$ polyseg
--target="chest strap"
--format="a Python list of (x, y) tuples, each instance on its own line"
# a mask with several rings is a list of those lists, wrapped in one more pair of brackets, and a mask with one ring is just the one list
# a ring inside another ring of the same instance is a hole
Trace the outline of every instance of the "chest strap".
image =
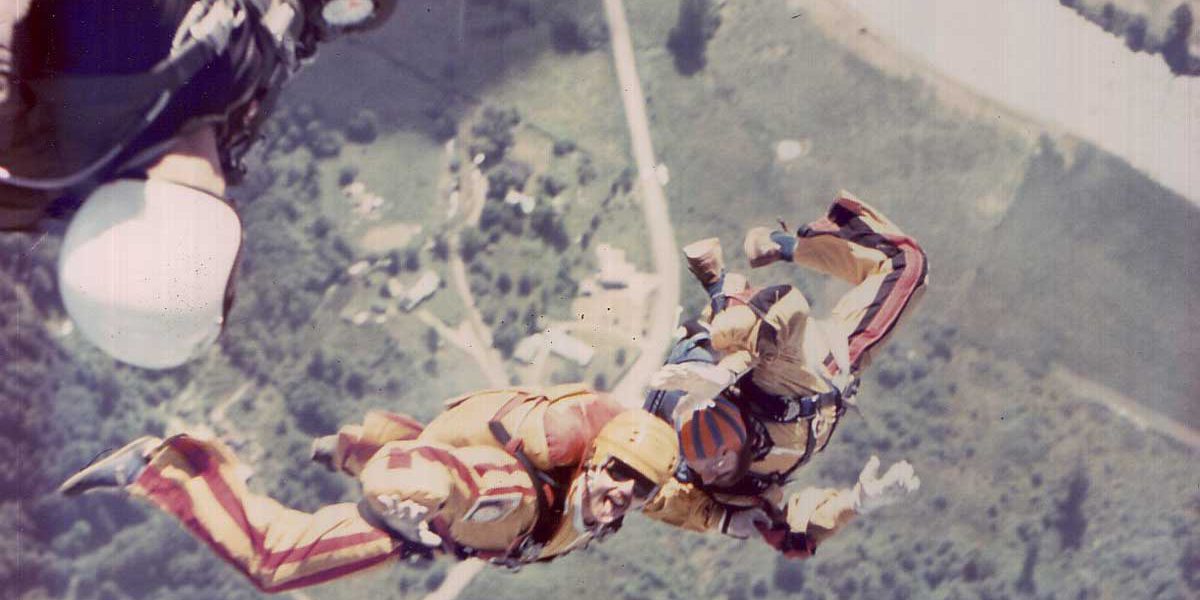
[(563, 472), (552, 474), (537, 468), (522, 448), (522, 441), (514, 438), (503, 424), (501, 418), (529, 397), (518, 393), (513, 399), (506, 403), (488, 423), (489, 430), (503, 449), (517, 460), (528, 474), (534, 486), (538, 510), (536, 520), (531, 528), (515, 540), (501, 556), (491, 557), (492, 562), (514, 568), (523, 564), (536, 561), (542, 550), (562, 524), (565, 507), (567, 491), (559, 481), (565, 474), (569, 478), (569, 469), (558, 470)]

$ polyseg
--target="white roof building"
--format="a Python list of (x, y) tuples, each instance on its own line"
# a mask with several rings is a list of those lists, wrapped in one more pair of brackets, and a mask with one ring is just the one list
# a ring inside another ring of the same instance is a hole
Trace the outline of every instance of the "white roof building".
[(407, 293), (404, 297), (400, 299), (400, 306), (406, 311), (410, 311), (436, 292), (440, 286), (441, 282), (440, 276), (435, 272), (431, 270), (425, 270), (418, 280), (408, 288)]
[(574, 362), (580, 366), (586, 366), (591, 360), (595, 353), (594, 349), (584, 342), (564, 332), (555, 330), (546, 335), (546, 341), (551, 352), (561, 357)]

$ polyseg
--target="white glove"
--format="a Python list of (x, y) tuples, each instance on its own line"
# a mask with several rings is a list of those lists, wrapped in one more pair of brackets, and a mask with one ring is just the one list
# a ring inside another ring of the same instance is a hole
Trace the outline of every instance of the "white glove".
[(430, 547), (439, 546), (442, 542), (440, 536), (430, 531), (426, 519), (428, 512), (428, 508), (412, 500), (399, 500), (395, 495), (379, 495), (375, 497), (383, 507), (380, 516), (393, 531), (410, 541), (417, 542)]
[(669, 364), (662, 367), (651, 377), (650, 385), (652, 389), (685, 391), (685, 395), (677, 405), (672, 416), (677, 424), (694, 412), (714, 405), (713, 399), (722, 391), (735, 381), (735, 374), (724, 368), (714, 364), (695, 362), (688, 362), (680, 364)]
[(877, 456), (872, 456), (862, 470), (853, 491), (855, 495), (855, 509), (860, 514), (865, 514), (895, 503), (919, 489), (920, 481), (914, 472), (912, 465), (906, 461), (895, 462), (882, 476), (878, 476), (880, 461)]
[(720, 528), (723, 534), (739, 539), (746, 539), (759, 532), (755, 525), (760, 523), (765, 525), (770, 524), (771, 520), (762, 508), (754, 508), (738, 510), (727, 509)]
[(236, 6), (223, 1), (219, 1), (212, 4), (204, 15), (189, 28), (191, 36), (199, 42), (207, 44), (215, 54), (219, 54), (225, 50), (233, 29), (242, 24), (246, 17), (245, 11), (239, 10), (235, 12)]

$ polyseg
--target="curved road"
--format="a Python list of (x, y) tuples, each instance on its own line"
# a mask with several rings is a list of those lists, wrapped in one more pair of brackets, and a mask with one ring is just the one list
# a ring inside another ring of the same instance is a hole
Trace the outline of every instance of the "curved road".
[(665, 195), (655, 172), (656, 162), (652, 145), (644, 95), (637, 72), (634, 51), (622, 0), (603, 0), (610, 31), (612, 49), (638, 175), (644, 219), (650, 236), (652, 259), (658, 282), (645, 336), (639, 342), (641, 352), (638, 358), (612, 392), (627, 403), (640, 406), (649, 378), (661, 365), (675, 327), (680, 290), (679, 259)]

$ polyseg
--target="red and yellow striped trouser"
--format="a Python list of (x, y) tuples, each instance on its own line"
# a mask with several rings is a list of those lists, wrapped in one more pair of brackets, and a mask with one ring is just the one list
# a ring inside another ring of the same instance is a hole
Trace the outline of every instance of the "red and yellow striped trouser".
[[(868, 365), (871, 357), (886, 341), (923, 295), (928, 276), (928, 261), (923, 249), (881, 213), (843, 190), (825, 216), (809, 224), (798, 232), (794, 261), (809, 268), (849, 281), (855, 286), (841, 298), (833, 309), (831, 316), (847, 339), (851, 372), (858, 373)], [(831, 355), (825, 362), (827, 368), (836, 373), (837, 366)]]
[(310, 514), (288, 508), (268, 497), (252, 493), (239, 473), (243, 466), (224, 445), (187, 436), (176, 436), (165, 441), (153, 454), (147, 468), (129, 488), (132, 494), (146, 499), (181, 522), (188, 531), (205, 543), (218, 555), (247, 577), (263, 592), (277, 592), (319, 584), (385, 564), (400, 557), (401, 545), (385, 531), (373, 526), (361, 516), (357, 503), (343, 503), (326, 506)]

